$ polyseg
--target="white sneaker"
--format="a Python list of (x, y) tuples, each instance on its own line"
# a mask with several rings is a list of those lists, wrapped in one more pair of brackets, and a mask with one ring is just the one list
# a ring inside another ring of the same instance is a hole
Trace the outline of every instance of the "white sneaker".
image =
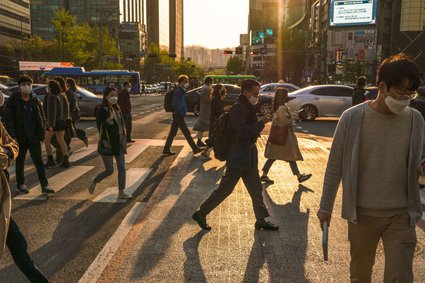
[(118, 199), (132, 199), (133, 197), (132, 195), (126, 194), (123, 190), (119, 190), (118, 197)]

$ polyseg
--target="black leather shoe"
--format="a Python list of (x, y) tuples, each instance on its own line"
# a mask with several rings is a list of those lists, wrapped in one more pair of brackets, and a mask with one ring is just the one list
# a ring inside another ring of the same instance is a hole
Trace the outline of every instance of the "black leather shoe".
[(42, 188), (42, 193), (45, 194), (51, 194), (55, 193), (55, 191), (49, 187), (47, 186), (46, 186)]
[(275, 231), (279, 229), (279, 227), (274, 225), (274, 224), (263, 219), (264, 220), (257, 220), (255, 224), (255, 229), (258, 230), (266, 230)]
[(163, 155), (174, 155), (177, 153), (170, 151), (163, 151)]
[(298, 178), (299, 183), (301, 183), (308, 180), (312, 177), (312, 174), (301, 174)]
[(206, 216), (199, 211), (197, 211), (192, 215), (192, 219), (195, 220), (200, 227), (201, 229), (206, 230), (211, 230), (211, 227), (207, 224), (206, 220)]
[(267, 177), (269, 176), (261, 176), (260, 180), (263, 182), (271, 184), (274, 184), (274, 181), (269, 178)]

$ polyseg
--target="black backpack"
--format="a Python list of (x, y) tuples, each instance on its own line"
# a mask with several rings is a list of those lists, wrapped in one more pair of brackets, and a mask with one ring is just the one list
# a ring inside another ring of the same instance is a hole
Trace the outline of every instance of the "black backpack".
[(174, 110), (173, 105), (173, 101), (174, 89), (172, 89), (166, 93), (164, 99), (164, 108), (166, 112), (173, 112)]
[(214, 123), (214, 132), (213, 139), (214, 143), (213, 146), (214, 154), (215, 158), (221, 161), (226, 161), (229, 155), (232, 142), (236, 139), (236, 135), (230, 125), (229, 120), (229, 114), (231, 110), (235, 106), (232, 106), (228, 112), (224, 112)]

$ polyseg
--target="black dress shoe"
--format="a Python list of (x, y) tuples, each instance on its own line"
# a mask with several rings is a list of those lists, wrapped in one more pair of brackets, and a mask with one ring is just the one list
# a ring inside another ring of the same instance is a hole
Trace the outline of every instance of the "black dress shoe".
[(312, 174), (301, 174), (298, 178), (299, 183), (301, 183), (308, 180), (312, 177)]
[(135, 140), (130, 139), (126, 142), (129, 143), (135, 143)]
[(255, 229), (258, 230), (266, 230), (275, 231), (279, 229), (279, 227), (274, 225), (274, 224), (265, 220), (257, 220), (255, 224)]
[(206, 230), (211, 230), (211, 228), (206, 222), (206, 216), (199, 211), (197, 211), (192, 215), (192, 219), (195, 220), (200, 227), (201, 229)]
[(170, 151), (163, 151), (163, 155), (174, 155), (177, 153)]
[(274, 181), (269, 178), (267, 177), (269, 176), (261, 176), (260, 180), (263, 182), (271, 184), (274, 184)]

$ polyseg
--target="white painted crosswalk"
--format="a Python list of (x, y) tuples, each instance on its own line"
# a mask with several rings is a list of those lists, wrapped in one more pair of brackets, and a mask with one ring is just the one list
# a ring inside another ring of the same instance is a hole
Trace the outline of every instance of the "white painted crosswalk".
[[(131, 168), (126, 171), (126, 183), (127, 187), (125, 191), (128, 194), (134, 194), (139, 187), (143, 182), (152, 170), (149, 168)], [(117, 198), (118, 191), (118, 187), (109, 187), (101, 193), (94, 198), (93, 202), (113, 203), (122, 202), (126, 202), (126, 200), (120, 199)]]
[(125, 155), (125, 159), (126, 163), (130, 163), (145, 150), (148, 146), (149, 145), (146, 145), (137, 141), (128, 148), (127, 149), (127, 154)]
[[(94, 168), (94, 166), (74, 166), (57, 174), (49, 179), (49, 185), (56, 193), (65, 187), (73, 181), (80, 177)], [(22, 200), (44, 200), (49, 197), (41, 192), (41, 186), (37, 185), (36, 187), (31, 188), (29, 194), (18, 195), (13, 199)]]

